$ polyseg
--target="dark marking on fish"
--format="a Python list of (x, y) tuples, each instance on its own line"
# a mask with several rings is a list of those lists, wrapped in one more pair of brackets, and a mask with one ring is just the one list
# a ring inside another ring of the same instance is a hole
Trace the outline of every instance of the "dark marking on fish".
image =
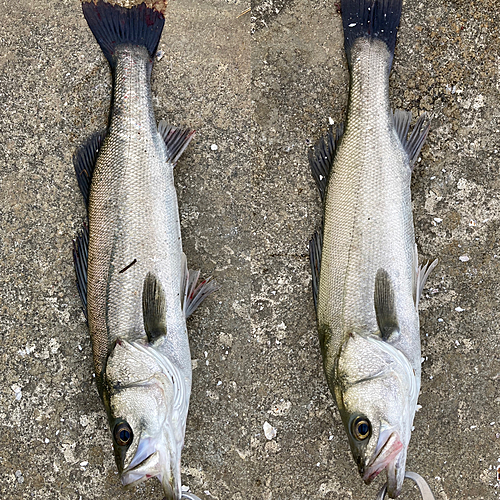
[(120, 271), (119, 270), (119, 274), (121, 274), (128, 270), (130, 268), (135, 264), (136, 264), (137, 260), (138, 259), (134, 259), (133, 261)]

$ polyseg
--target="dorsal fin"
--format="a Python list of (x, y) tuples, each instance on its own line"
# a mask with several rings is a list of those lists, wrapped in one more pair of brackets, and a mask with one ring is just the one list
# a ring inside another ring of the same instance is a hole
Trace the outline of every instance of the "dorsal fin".
[(376, 275), (374, 293), (374, 303), (377, 322), (382, 339), (385, 340), (393, 339), (398, 336), (400, 332), (396, 312), (394, 292), (390, 278), (387, 272), (383, 269), (379, 269)]
[(82, 302), (84, 315), (88, 320), (87, 309), (87, 279), (88, 257), (88, 250), (89, 236), (88, 227), (85, 223), (82, 230), (73, 241), (73, 255), (75, 271), (77, 279), (77, 287)]
[(167, 334), (166, 321), (166, 303), (165, 294), (162, 285), (155, 275), (149, 272), (144, 280), (142, 301), (143, 307), (144, 328), (149, 341), (151, 342), (159, 337)]
[(319, 289), (319, 283), (321, 263), (322, 241), (322, 230), (317, 230), (313, 235), (309, 243), (309, 253), (312, 277), (312, 283), (313, 299), (315, 308), (317, 313), (317, 305)]
[(313, 149), (310, 149), (308, 155), (311, 171), (320, 192), (321, 200), (324, 201), (326, 189), (331, 170), (333, 163), (335, 151), (338, 143), (343, 133), (344, 129), (343, 123), (340, 123), (335, 132), (332, 125), (330, 126), (327, 136), (320, 139)]
[(87, 207), (89, 202), (90, 189), (93, 172), (99, 149), (105, 136), (105, 131), (100, 131), (95, 133), (83, 144), (78, 148), (73, 157), (73, 163), (79, 186)]

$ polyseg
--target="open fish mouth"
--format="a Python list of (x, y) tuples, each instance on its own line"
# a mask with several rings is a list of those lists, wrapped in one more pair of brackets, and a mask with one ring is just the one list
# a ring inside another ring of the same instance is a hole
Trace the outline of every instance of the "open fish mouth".
[(156, 451), (141, 461), (136, 460), (136, 456), (128, 468), (123, 471), (121, 478), (122, 484), (127, 487), (134, 486), (152, 477), (157, 477), (161, 475), (160, 459), (158, 451)]
[(155, 476), (162, 484), (164, 494), (167, 500), (178, 500), (181, 498), (180, 475), (180, 469), (176, 460), (172, 462), (173, 456), (170, 456), (170, 460), (166, 460), (164, 455), (159, 450), (155, 450), (153, 440), (146, 438), (141, 441), (137, 451), (129, 466), (122, 472), (121, 481), (124, 487), (128, 489), (137, 485)]
[[(365, 469), (362, 478), (366, 484), (370, 484), (382, 471), (387, 469), (388, 475), (396, 475), (396, 470), (395, 463), (399, 454), (404, 447), (397, 432), (393, 432), (389, 437), (376, 456), (371, 460), (369, 465)], [(395, 481), (391, 481), (389, 477), (389, 483), (394, 482)]]

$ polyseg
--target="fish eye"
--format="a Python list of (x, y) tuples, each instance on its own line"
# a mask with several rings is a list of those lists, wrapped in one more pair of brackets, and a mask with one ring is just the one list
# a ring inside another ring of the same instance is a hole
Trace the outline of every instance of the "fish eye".
[(366, 417), (362, 416), (357, 416), (353, 421), (351, 425), (351, 432), (355, 439), (359, 441), (362, 441), (370, 437), (371, 433), (371, 423)]
[(114, 436), (116, 443), (120, 446), (128, 446), (132, 443), (133, 437), (133, 433), (131, 428), (127, 422), (121, 422), (115, 425), (114, 432)]

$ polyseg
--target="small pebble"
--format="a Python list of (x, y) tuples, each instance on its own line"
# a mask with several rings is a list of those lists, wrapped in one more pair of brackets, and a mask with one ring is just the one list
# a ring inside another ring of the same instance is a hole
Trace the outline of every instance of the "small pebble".
[(271, 440), (275, 437), (276, 437), (277, 432), (275, 428), (270, 424), (266, 421), (263, 426), (264, 433), (266, 438), (269, 440)]
[(216, 144), (212, 144), (211, 146), (211, 150), (214, 151), (215, 151), (219, 148), (218, 147)]

